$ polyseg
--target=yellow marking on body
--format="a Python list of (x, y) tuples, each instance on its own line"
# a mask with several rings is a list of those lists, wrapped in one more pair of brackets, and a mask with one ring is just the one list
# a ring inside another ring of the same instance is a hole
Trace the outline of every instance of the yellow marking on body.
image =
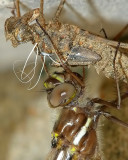
[(76, 148), (74, 147), (72, 147), (71, 150), (72, 153), (76, 152)]
[(76, 147), (74, 146), (70, 146), (68, 150), (68, 152), (70, 155), (74, 155), (74, 154), (76, 151)]
[(63, 148), (62, 147), (63, 143), (62, 139), (59, 139), (58, 143), (57, 144), (57, 149)]
[(54, 132), (51, 133), (52, 137), (58, 138), (57, 137), (60, 135), (58, 133)]
[(63, 141), (60, 137), (59, 139), (59, 134), (55, 132), (51, 132), (53, 133), (51, 134), (53, 139), (54, 137), (57, 142), (57, 149), (60, 149), (62, 147)]
[(78, 154), (77, 150), (75, 146), (71, 146), (69, 149), (69, 154), (73, 156), (73, 160), (78, 160), (78, 158), (77, 154)]
[(73, 111), (77, 112), (77, 107), (73, 107)]
[(55, 138), (57, 140), (59, 136), (59, 134), (54, 132), (51, 133), (52, 138)]
[(48, 88), (48, 85), (45, 81), (44, 83), (44, 87), (47, 88)]
[(74, 155), (73, 158), (73, 160), (78, 160), (78, 155)]
[(64, 78), (61, 78), (63, 77), (56, 74), (53, 74), (52, 77), (56, 79), (62, 83), (64, 83)]
[(71, 97), (70, 97), (66, 103), (63, 104), (65, 105), (69, 104), (76, 95), (76, 89), (75, 91)]
[(58, 133), (54, 133), (56, 139), (58, 136), (60, 135)]

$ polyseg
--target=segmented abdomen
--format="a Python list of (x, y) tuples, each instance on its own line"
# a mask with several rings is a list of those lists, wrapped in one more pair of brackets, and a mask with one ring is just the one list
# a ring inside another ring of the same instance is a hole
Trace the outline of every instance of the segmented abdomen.
[(52, 136), (52, 150), (50, 154), (48, 159), (51, 160), (89, 160), (94, 157), (95, 153), (95, 152), (97, 149), (97, 141), (96, 132), (94, 128), (93, 117), (90, 117), (86, 114), (85, 113), (83, 109), (79, 107), (69, 107), (71, 108), (66, 108), (62, 109), (62, 112), (59, 118), (56, 122), (53, 129)]

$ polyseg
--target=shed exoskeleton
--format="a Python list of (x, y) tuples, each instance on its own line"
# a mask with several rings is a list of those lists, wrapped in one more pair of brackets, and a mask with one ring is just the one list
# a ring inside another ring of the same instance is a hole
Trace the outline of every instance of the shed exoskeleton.
[[(21, 44), (31, 41), (33, 44), (37, 44), (39, 49), (39, 54), (43, 52), (50, 54), (54, 54), (56, 55), (61, 66), (76, 79), (81, 86), (84, 84), (73, 74), (69, 68), (69, 66), (83, 65), (93, 65), (98, 73), (103, 72), (106, 77), (111, 78), (115, 78), (115, 72), (113, 66), (113, 61), (115, 56), (115, 52), (118, 44), (118, 42), (109, 40), (96, 35), (92, 34), (85, 30), (81, 29), (77, 26), (69, 24), (64, 24), (59, 21), (59, 17), (63, 8), (65, 0), (61, 0), (58, 8), (53, 19), (46, 23), (43, 12), (43, 0), (40, 0), (40, 8), (34, 9), (23, 15), (17, 14), (17, 17), (11, 17), (6, 20), (5, 25), (5, 33), (6, 39), (10, 39), (12, 42), (12, 46), (16, 47)], [(128, 51), (128, 44), (124, 43), (120, 43), (117, 56), (115, 60), (115, 66), (118, 73), (118, 79), (127, 82), (128, 69), (128, 57), (125, 55)], [(17, 4), (17, 11), (19, 8), (19, 0), (16, 0)], [(36, 21), (34, 24), (34, 19)]]

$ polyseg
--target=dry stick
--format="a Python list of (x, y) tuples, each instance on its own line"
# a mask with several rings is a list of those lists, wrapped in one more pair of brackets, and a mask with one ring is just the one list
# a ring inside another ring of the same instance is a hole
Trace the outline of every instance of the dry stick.
[(84, 85), (82, 81), (67, 67), (67, 64), (64, 64), (62, 60), (63, 58), (63, 57), (58, 50), (56, 46), (53, 42), (51, 38), (46, 31), (40, 24), (36, 18), (37, 25), (38, 24), (48, 38), (53, 46), (53, 47), (55, 50), (56, 54), (60, 61), (62, 66), (64, 69), (65, 70), (70, 74), (71, 74), (72, 77), (83, 87), (84, 87)]
[(118, 97), (118, 101), (117, 108), (120, 109), (121, 99), (119, 85), (118, 76), (116, 70), (115, 63), (118, 50), (119, 50), (120, 42), (119, 42), (117, 47), (113, 61), (114, 72), (115, 76), (116, 84)]
[(21, 16), (20, 12), (19, 1), (20, 0), (16, 0), (16, 7), (17, 17), (20, 17)]

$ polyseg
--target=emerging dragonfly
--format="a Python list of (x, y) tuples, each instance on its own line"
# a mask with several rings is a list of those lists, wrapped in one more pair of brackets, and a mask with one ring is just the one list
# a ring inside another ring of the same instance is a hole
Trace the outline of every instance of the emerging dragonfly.
[[(51, 145), (52, 149), (47, 159), (50, 160), (102, 160), (102, 154), (97, 134), (97, 130), (100, 116), (104, 116), (108, 119), (118, 124), (128, 128), (128, 124), (111, 115), (110, 113), (104, 110), (108, 107), (117, 109), (117, 101), (108, 102), (99, 98), (95, 98), (91, 99), (92, 98), (86, 97), (85, 103), (81, 105), (78, 101), (79, 97), (83, 94), (83, 87), (79, 86), (76, 80), (72, 79), (71, 75), (65, 72), (62, 73), (55, 73), (47, 79), (44, 83), (48, 96), (48, 101), (51, 107), (55, 108), (56, 107), (63, 107), (60, 115), (55, 124), (53, 128)], [(122, 96), (122, 99), (127, 98), (128, 94), (127, 92), (126, 94)], [(73, 73), (76, 75), (82, 80), (83, 78), (77, 73)]]

